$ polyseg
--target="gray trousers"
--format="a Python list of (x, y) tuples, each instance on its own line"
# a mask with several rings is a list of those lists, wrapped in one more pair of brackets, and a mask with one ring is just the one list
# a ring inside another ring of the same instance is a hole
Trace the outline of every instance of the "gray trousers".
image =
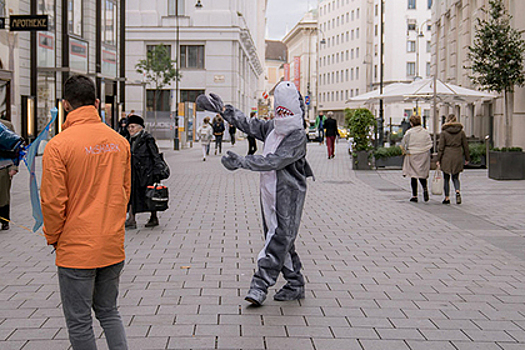
[(114, 265), (95, 269), (74, 269), (58, 267), (58, 273), (60, 290), (62, 303), (70, 340), (73, 350), (97, 350), (96, 341), (93, 329), (93, 323), (91, 309), (95, 311), (95, 316), (104, 330), (107, 344), (110, 350), (128, 350), (125, 332), (121, 318), (117, 308), (117, 301), (119, 290), (119, 278), (124, 265), (124, 261)]

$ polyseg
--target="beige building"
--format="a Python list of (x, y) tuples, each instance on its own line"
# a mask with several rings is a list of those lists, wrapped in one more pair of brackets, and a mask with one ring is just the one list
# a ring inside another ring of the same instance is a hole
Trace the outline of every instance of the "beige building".
[[(307, 120), (315, 119), (318, 110), (317, 95), (318, 88), (317, 73), (318, 69), (317, 65), (318, 53), (318, 33), (317, 10), (312, 10), (305, 15), (286, 35), (283, 39), (283, 43), (288, 47), (289, 80), (295, 83), (298, 89), (304, 97), (309, 97), (309, 104), (306, 110), (306, 116)], [(284, 79), (288, 78), (287, 73)]]
[[(485, 13), (481, 10), (483, 6), (488, 7), (488, 0), (435, 0), (432, 9), (432, 72), (437, 71), (438, 79), (469, 88), (480, 88), (473, 85), (468, 77), (471, 72), (463, 67), (471, 65), (468, 56), (468, 47), (473, 44), (476, 22), (476, 18), (484, 18)], [(488, 134), (493, 141), (495, 147), (503, 147), (505, 140), (505, 129), (503, 113), (503, 99), (501, 95), (499, 98), (493, 101), (486, 101), (473, 104), (465, 104), (459, 103), (454, 105), (440, 106), (439, 111), (440, 117), (454, 112), (465, 127), (468, 136), (474, 135), (482, 140)], [(525, 88), (516, 88), (515, 94), (510, 98), (515, 111), (511, 117), (511, 128), (512, 132), (511, 145), (525, 147)], [(525, 30), (525, 0), (505, 0), (507, 11), (514, 16), (511, 23), (514, 28), (521, 31)]]
[(266, 40), (265, 55), (265, 93), (261, 96), (262, 98), (259, 103), (259, 117), (266, 117), (270, 115), (270, 112), (273, 105), (273, 93), (272, 93), (278, 82), (284, 79), (285, 64), (287, 64), (288, 54), (286, 45), (282, 41)]

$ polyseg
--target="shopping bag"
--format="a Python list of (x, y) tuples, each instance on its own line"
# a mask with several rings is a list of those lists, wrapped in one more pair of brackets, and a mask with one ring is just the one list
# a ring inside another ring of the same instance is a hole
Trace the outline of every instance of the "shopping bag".
[(146, 201), (146, 206), (149, 211), (164, 211), (168, 209), (169, 195), (169, 191), (167, 187), (163, 185), (159, 184), (155, 184), (151, 186), (147, 186), (145, 195)]
[(434, 173), (431, 182), (431, 193), (434, 195), (442, 195), (443, 193), (444, 182), (443, 175), (439, 167), (434, 171)]

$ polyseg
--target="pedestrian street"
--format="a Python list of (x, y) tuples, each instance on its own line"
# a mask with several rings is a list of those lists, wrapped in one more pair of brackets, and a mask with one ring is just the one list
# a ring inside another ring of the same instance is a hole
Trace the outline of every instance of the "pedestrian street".
[[(259, 199), (259, 175), (243, 170), (228, 172), (213, 153), (203, 162), (199, 143), (190, 149), (174, 151), (171, 142), (161, 140), (159, 144), (171, 169), (171, 177), (166, 182), (170, 191), (170, 209), (159, 214), (160, 226), (145, 229), (148, 214), (137, 214), (138, 229), (126, 231), (126, 263), (121, 279), (119, 303), (131, 350), (176, 349), (311, 350), (474, 350), (525, 350), (525, 221), (523, 216), (525, 181), (489, 181), (484, 170), (466, 170), (462, 175), (463, 205), (441, 205), (442, 197), (432, 195), (429, 202), (410, 203), (410, 180), (402, 178), (400, 170), (352, 171), (346, 141), (337, 142), (335, 159), (327, 159), (325, 145), (309, 143), (307, 157), (315, 174), (315, 181), (310, 179), (300, 232), (296, 243), (306, 281), (306, 299), (292, 302), (274, 302), (273, 293), (285, 283), (281, 276), (262, 307), (252, 307), (244, 300), (256, 263), (257, 254), (263, 245)], [(62, 350), (70, 347), (61, 306), (54, 256), (42, 236), (13, 225), (11, 230), (0, 232), (0, 350)], [(14, 180), (12, 191), (12, 219), (15, 224), (32, 227), (27, 169), (22, 169)], [(235, 147), (224, 142), (223, 149), (246, 155), (247, 142), (239, 139)], [(107, 349), (102, 330), (94, 320), (99, 349)]]

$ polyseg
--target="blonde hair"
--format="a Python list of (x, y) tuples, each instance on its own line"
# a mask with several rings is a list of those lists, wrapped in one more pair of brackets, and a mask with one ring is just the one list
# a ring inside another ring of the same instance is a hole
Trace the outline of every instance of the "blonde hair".
[(455, 115), (453, 114), (449, 114), (451, 115), (448, 115), (446, 119), (446, 123), (453, 123), (457, 122), (457, 119)]

